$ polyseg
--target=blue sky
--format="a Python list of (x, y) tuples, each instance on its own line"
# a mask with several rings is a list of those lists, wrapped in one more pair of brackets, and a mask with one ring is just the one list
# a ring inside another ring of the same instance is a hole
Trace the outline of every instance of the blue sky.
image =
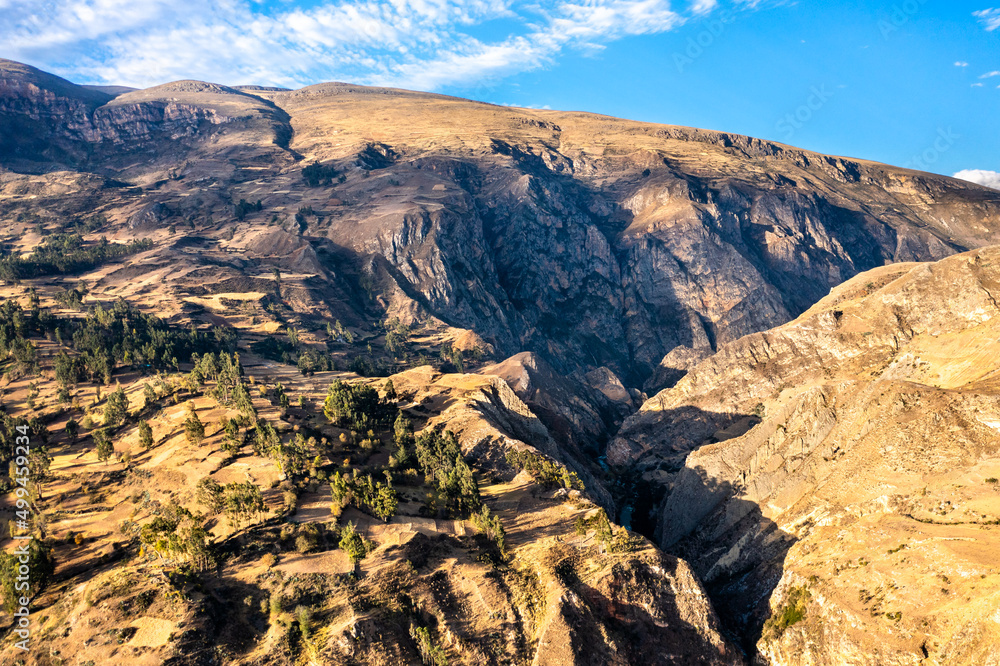
[(1000, 187), (1000, 0), (961, 2), (939, 0), (847, 1), (729, 0), (583, 0), (518, 2), (513, 0), (370, 0), (366, 2), (270, 0), (0, 0), (0, 56), (28, 63), (78, 82), (147, 86), (183, 78), (296, 87), (329, 79), (430, 90), (501, 104), (591, 111), (641, 120), (718, 129), (781, 141), (815, 150), (963, 176)]

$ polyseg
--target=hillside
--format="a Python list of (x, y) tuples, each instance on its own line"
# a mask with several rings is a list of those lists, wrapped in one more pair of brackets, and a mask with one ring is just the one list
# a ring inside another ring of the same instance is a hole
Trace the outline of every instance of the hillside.
[(996, 298), (1000, 289), (1000, 249), (993, 246), (926, 264), (901, 264), (874, 270), (848, 281), (791, 323), (732, 342), (694, 367), (675, 387), (659, 393), (628, 419), (609, 449), (609, 460), (630, 469), (637, 467), (664, 498), (657, 508), (657, 541), (669, 552), (687, 556), (723, 612), (757, 637), (767, 617), (797, 603), (805, 617), (782, 633), (766, 626), (757, 648), (774, 664), (834, 664), (847, 659), (897, 664), (993, 664), (1000, 659), (995, 613), (1000, 606), (1000, 575), (995, 554), (1000, 546), (1000, 391), (1000, 319)]

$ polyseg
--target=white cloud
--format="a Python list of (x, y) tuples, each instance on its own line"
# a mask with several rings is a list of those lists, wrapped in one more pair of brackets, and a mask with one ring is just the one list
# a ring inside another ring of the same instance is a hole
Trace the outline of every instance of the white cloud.
[(698, 15), (708, 13), (718, 5), (717, 0), (695, 0), (691, 7), (691, 12)]
[(960, 171), (953, 174), (953, 177), (986, 186), (991, 188), (1000, 190), (1000, 172), (987, 170), (974, 169)]
[(969, 63), (964, 61), (958, 61), (953, 64), (957, 67), (968, 67)]
[(989, 78), (997, 76), (1000, 76), (1000, 70), (995, 70), (983, 74), (978, 78), (982, 79)]
[(971, 87), (983, 87), (984, 84), (982, 83), (975, 83), (971, 84)]
[[(322, 0), (308, 9), (279, 3), (267, 6), (252, 0), (67, 0), (0, 0), (0, 40), (6, 57), (30, 63), (79, 82), (149, 86), (186, 77), (231, 84), (250, 83), (295, 87), (329, 79), (432, 90), (455, 84), (474, 84), (553, 63), (566, 48), (597, 52), (607, 43), (633, 35), (663, 33), (683, 24), (684, 19), (670, 9), (669, 0), (546, 0), (538, 4), (515, 4), (512, 0)], [(477, 26), (496, 19), (510, 19), (511, 34), (487, 42), (475, 36)], [(695, 0), (695, 6), (710, 10), (716, 0)]]
[(1000, 27), (1000, 8), (989, 8), (982, 10), (973, 12), (973, 16), (977, 17), (984, 26), (987, 31), (992, 31)]

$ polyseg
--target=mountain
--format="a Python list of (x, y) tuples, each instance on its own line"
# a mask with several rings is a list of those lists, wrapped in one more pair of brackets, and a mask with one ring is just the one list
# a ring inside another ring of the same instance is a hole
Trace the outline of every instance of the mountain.
[(942, 663), (991, 663), (993, 571), (987, 563), (994, 512), (988, 439), (970, 419), (990, 407), (989, 376), (990, 261), (1000, 240), (1000, 192), (958, 180), (731, 134), (580, 113), (505, 107), (427, 93), (328, 82), (296, 90), (181, 81), (145, 89), (80, 86), (19, 63), (0, 61), (0, 337), (5, 355), (3, 460), (13, 457), (12, 427), (24, 418), (53, 460), (39, 478), (39, 540), (54, 558), (50, 585), (35, 604), (52, 663), (71, 654), (99, 663), (284, 664), (311, 659), (334, 663), (838, 663), (839, 654), (879, 654), (885, 663), (909, 663), (926, 653)]
[[(308, 210), (291, 233), (317, 251), (331, 254), (310, 269), (366, 274), (376, 281), (386, 309), (406, 322), (473, 331), (502, 358), (521, 351), (533, 351), (564, 373), (607, 366), (628, 386), (642, 387), (669, 351), (685, 346), (702, 353), (741, 336), (789, 321), (853, 274), (892, 262), (932, 260), (992, 242), (1000, 212), (1000, 193), (970, 183), (862, 161), (825, 156), (743, 136), (574, 113), (507, 108), (437, 95), (341, 84), (321, 84), (294, 91), (244, 89), (194, 82), (177, 82), (100, 101), (98, 93), (6, 61), (0, 68), (0, 113), (4, 123), (24, 123), (0, 154), (1, 163), (22, 172), (84, 171), (142, 187), (139, 191), (85, 191), (86, 204), (60, 199), (58, 215), (98, 209), (119, 226), (145, 207), (156, 206), (210, 236), (226, 232), (234, 202), (262, 200), (262, 211), (250, 215), (231, 243), (238, 244), (275, 214), (287, 225), (296, 211)], [(300, 174), (312, 162), (328, 166), (347, 180), (310, 188)], [(170, 223), (160, 214), (159, 232)]]

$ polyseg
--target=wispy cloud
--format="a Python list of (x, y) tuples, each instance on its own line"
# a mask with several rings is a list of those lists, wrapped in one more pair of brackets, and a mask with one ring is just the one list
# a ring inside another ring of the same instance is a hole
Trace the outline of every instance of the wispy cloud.
[(968, 67), (969, 63), (964, 61), (957, 61), (953, 64), (957, 67)]
[(1000, 190), (1000, 172), (988, 170), (974, 169), (967, 169), (954, 173), (953, 177), (961, 179), (988, 187)]
[[(567, 49), (599, 50), (608, 43), (633, 35), (663, 33), (683, 24), (685, 18), (671, 10), (669, 0), (553, 0), (525, 3), (514, 0), (401, 0), (323, 1), (306, 8), (244, 0), (56, 0), (42, 4), (34, 0), (0, 0), (0, 39), (5, 57), (26, 61), (80, 82), (122, 84), (143, 87), (181, 78), (196, 78), (230, 84), (249, 83), (295, 87), (329, 79), (432, 90), (450, 85), (483, 83), (499, 77), (552, 64)], [(489, 41), (476, 36), (482, 24), (504, 18), (511, 33)], [(695, 0), (690, 12), (710, 12), (715, 0)]]
[(707, 13), (714, 9), (718, 4), (717, 0), (694, 0), (691, 7), (692, 13), (699, 15)]
[(984, 26), (987, 31), (992, 31), (1000, 27), (1000, 8), (990, 8), (973, 12), (973, 14)]
[(989, 78), (997, 76), (1000, 76), (1000, 70), (995, 70), (983, 74), (978, 78), (982, 79)]

